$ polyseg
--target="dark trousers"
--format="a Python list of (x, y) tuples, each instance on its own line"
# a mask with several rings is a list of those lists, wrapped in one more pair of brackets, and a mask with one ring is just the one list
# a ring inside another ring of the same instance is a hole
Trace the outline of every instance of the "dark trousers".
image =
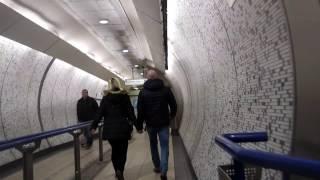
[(113, 166), (115, 171), (120, 170), (122, 173), (124, 170), (124, 169), (127, 157), (128, 144), (128, 140), (126, 139), (122, 140), (108, 140), (111, 146), (112, 150), (112, 160)]
[(90, 146), (93, 144), (93, 139), (90, 129), (90, 127), (85, 127), (84, 129), (83, 127), (83, 132), (86, 139), (86, 144)]

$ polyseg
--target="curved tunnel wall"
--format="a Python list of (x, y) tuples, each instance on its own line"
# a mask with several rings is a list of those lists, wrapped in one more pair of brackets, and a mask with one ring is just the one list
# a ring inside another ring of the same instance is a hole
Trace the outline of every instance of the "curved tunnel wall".
[[(226, 0), (177, 0), (168, 2), (168, 28), (169, 50), (169, 69), (166, 74), (171, 81), (174, 90), (183, 97), (183, 112), (180, 127), (180, 133), (199, 179), (217, 179), (217, 166), (228, 163), (230, 159), (214, 142), (215, 136), (223, 133), (240, 132), (267, 131), (270, 138), (268, 143), (250, 144), (249, 147), (277, 153), (289, 153), (291, 148), (292, 126), (294, 118), (295, 90), (294, 66), (288, 24), (282, 0), (238, 0), (231, 9)], [(264, 179), (281, 179), (280, 173), (272, 171), (264, 171)]]
[[(106, 82), (94, 76), (64, 62), (59, 60), (0, 36), (0, 118), (0, 141), (6, 140), (25, 135), (67, 126), (77, 123), (76, 110), (76, 102), (81, 96), (81, 90), (85, 88), (89, 90), (89, 96), (101, 98), (102, 89)], [(57, 145), (71, 140), (73, 138), (69, 135), (62, 135), (42, 141), (41, 148), (42, 149)], [(8, 150), (0, 153), (0, 166), (21, 157), (20, 153), (15, 150)]]

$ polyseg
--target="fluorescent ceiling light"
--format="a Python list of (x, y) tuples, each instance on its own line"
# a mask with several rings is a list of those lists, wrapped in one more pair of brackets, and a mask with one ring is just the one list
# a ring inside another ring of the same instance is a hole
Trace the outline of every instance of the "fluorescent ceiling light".
[(138, 68), (140, 66), (138, 65), (134, 65), (135, 68)]
[(123, 53), (128, 53), (130, 51), (127, 49), (122, 50)]
[(108, 21), (109, 20), (103, 19), (98, 22), (101, 24), (108, 24), (110, 22)]

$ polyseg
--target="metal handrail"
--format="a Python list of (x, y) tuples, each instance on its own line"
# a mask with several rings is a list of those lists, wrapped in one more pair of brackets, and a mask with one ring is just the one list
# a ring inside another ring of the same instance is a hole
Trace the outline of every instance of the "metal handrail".
[(320, 161), (299, 158), (275, 153), (265, 152), (257, 150), (246, 149), (235, 143), (238, 142), (256, 142), (267, 141), (267, 133), (263, 132), (256, 133), (244, 133), (228, 134), (220, 135), (215, 138), (215, 142), (222, 148), (230, 154), (234, 160), (238, 163), (247, 163), (252, 164), (263, 167), (282, 171), (287, 173), (291, 173), (307, 177), (320, 178)]
[[(87, 127), (91, 125), (92, 121), (87, 121), (89, 122), (85, 122), (66, 127), (47, 131), (24, 136), (9, 140), (0, 142), (0, 152), (11, 148), (15, 148), (20, 151), (23, 155), (23, 180), (33, 180), (33, 152), (40, 147), (41, 140), (51, 137), (63, 134), (68, 133), (72, 135), (74, 139), (74, 143), (75, 177), (76, 180), (81, 180), (80, 156), (80, 142), (79, 137), (81, 133), (79, 130), (83, 128)], [(99, 123), (99, 161), (103, 161), (102, 131), (102, 127), (103, 123)]]
[(0, 142), (0, 151), (2, 151), (11, 148), (18, 146), (16, 145), (26, 144), (39, 140), (63, 134), (77, 130), (89, 126), (91, 123), (91, 121), (87, 122), (81, 123), (78, 124), (63, 128), (56, 129), (38, 133), (33, 134), (24, 136), (9, 140)]
[(223, 136), (234, 142), (240, 143), (241, 142), (261, 142), (268, 141), (268, 136), (266, 132), (253, 132), (251, 133), (238, 133), (224, 134)]

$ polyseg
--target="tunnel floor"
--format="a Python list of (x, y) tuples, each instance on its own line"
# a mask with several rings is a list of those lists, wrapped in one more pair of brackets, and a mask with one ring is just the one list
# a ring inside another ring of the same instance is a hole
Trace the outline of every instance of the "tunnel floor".
[[(153, 167), (150, 153), (148, 136), (145, 132), (144, 134), (135, 134), (129, 145), (126, 167), (124, 174), (126, 180), (160, 180), (160, 175), (153, 172)], [(74, 179), (74, 162), (73, 147), (71, 147), (66, 149), (60, 150), (49, 156), (37, 161), (34, 165), (34, 179), (43, 180), (69, 180)], [(107, 141), (104, 141), (104, 162), (98, 162), (98, 141), (95, 140), (92, 148), (88, 150), (81, 149), (81, 166), (82, 180), (116, 180), (111, 161), (111, 155), (110, 146)], [(175, 180), (174, 161), (172, 146), (172, 139), (170, 139), (170, 152), (169, 161), (168, 180)], [(4, 180), (22, 180), (22, 170), (20, 170), (2, 179)]]

